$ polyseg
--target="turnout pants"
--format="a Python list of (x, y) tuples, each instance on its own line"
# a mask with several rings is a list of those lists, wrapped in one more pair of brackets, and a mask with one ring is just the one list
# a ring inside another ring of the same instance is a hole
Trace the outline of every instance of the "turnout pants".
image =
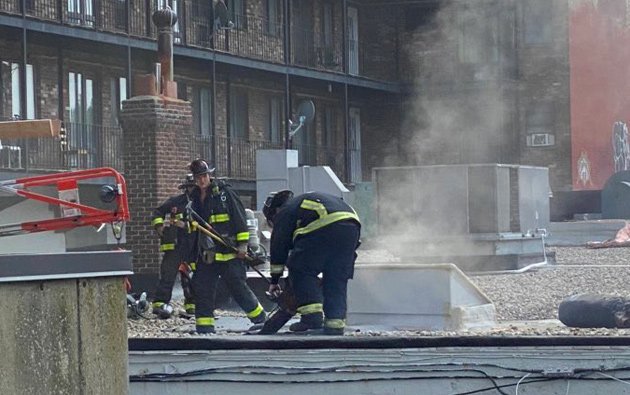
[(193, 278), (193, 288), (196, 299), (196, 317), (197, 325), (208, 326), (214, 326), (214, 315), (217, 285), (220, 277), (222, 278), (227, 288), (236, 302), (245, 312), (250, 320), (254, 321), (264, 313), (264, 311), (258, 300), (246, 282), (246, 266), (239, 258), (226, 261), (216, 261), (212, 263), (198, 263), (196, 272)]
[[(182, 261), (183, 254), (179, 249), (175, 248), (174, 250), (169, 250), (164, 252), (160, 268), (160, 277), (154, 297), (154, 302), (159, 302), (170, 303), (172, 296), (172, 290), (178, 273), (179, 265)], [(194, 304), (193, 296), (191, 291), (182, 278), (182, 287), (184, 291), (185, 304)]]
[[(326, 319), (323, 325), (331, 327), (343, 327), (347, 309), (347, 282), (353, 275), (356, 256), (355, 251), (358, 245), (360, 233), (360, 226), (353, 221), (340, 221), (332, 224), (311, 233), (299, 237), (294, 243), (294, 247), (287, 263), (289, 271), (289, 277), (297, 300), (298, 312), (301, 306), (316, 306), (323, 303), (323, 311)], [(323, 274), (321, 284), (318, 276), (321, 272)]]

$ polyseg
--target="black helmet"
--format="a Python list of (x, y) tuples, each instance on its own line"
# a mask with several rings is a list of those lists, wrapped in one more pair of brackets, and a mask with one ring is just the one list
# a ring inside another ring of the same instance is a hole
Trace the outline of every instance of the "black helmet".
[(294, 193), (290, 190), (280, 190), (282, 191), (274, 192), (270, 193), (266, 200), (262, 211), (269, 225), (273, 227), (273, 220), (279, 208), (283, 206), (287, 201), (294, 197)]
[(193, 176), (196, 176), (204, 174), (209, 174), (213, 173), (215, 169), (214, 168), (210, 168), (205, 160), (201, 159), (196, 159), (190, 163), (189, 168), (192, 173)]
[(186, 176), (178, 187), (178, 189), (185, 189), (189, 187), (193, 187), (196, 185), (194, 179), (194, 177), (192, 173), (190, 173), (186, 175)]

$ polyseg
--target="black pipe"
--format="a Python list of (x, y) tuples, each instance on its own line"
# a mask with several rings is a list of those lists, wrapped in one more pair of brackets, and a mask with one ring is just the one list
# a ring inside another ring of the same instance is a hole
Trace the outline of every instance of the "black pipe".
[(259, 336), (199, 338), (131, 338), (128, 343), (130, 351), (202, 350), (268, 350), (291, 349), (395, 349), (408, 348), (495, 347), (595, 347), (630, 346), (630, 337), (598, 336), (594, 337), (586, 336), (442, 336), (438, 337), (414, 336), (344, 336), (326, 337), (294, 336)]

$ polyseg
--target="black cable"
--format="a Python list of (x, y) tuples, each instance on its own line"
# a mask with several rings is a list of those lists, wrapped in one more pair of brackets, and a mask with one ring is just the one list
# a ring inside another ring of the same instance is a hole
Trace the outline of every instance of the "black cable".
[[(495, 389), (502, 394), (506, 394), (499, 389), (504, 388), (513, 387), (517, 385), (517, 383), (512, 383), (508, 384), (501, 385), (497, 387), (488, 387), (475, 390), (466, 392), (454, 393), (450, 395), (470, 395), (488, 391)], [(531, 383), (542, 382), (552, 381), (565, 378), (561, 377), (551, 377), (549, 378), (544, 378), (525, 381), (520, 382), (520, 385)]]

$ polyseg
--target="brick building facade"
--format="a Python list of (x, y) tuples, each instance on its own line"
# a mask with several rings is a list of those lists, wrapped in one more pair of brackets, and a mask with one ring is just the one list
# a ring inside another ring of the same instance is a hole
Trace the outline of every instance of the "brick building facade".
[[(0, 117), (62, 118), (68, 131), (68, 148), (62, 151), (57, 141), (1, 142), (21, 148), (21, 167), (9, 151), (0, 151), (0, 167), (16, 172), (27, 172), (110, 166), (129, 171), (123, 153), (128, 136), (123, 136), (120, 126), (121, 103), (133, 95), (136, 77), (155, 72), (155, 28), (150, 21), (151, 12), (168, 4), (179, 14), (175, 30), (174, 69), (179, 99), (189, 102), (192, 121), (174, 138), (187, 143), (170, 147), (168, 154), (185, 162), (200, 156), (214, 163), (220, 176), (230, 176), (249, 206), (254, 205), (255, 149), (285, 147), (288, 122), (301, 99), (311, 99), (316, 105), (316, 119), (295, 137), (293, 147), (299, 149), (301, 164), (329, 164), (345, 183), (369, 180), (374, 166), (501, 162), (549, 167), (553, 196), (572, 193), (571, 122), (569, 31), (571, 4), (579, 1), (513, 0), (483, 0), (474, 2), (416, 1), (391, 2), (375, 0), (228, 0), (229, 18), (235, 27), (213, 31), (212, 10), (208, 3), (194, 0), (0, 0)], [(167, 181), (184, 175), (184, 167)], [(155, 196), (147, 204), (156, 204), (163, 196)]]

